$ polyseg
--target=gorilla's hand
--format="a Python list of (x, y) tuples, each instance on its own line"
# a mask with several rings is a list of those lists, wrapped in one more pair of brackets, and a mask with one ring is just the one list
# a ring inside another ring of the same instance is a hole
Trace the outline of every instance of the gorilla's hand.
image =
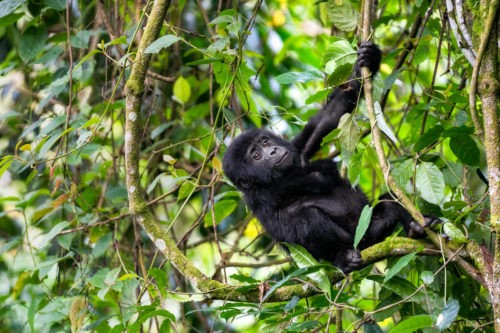
[(368, 41), (366, 41), (359, 44), (358, 47), (357, 56), (358, 56), (355, 68), (357, 76), (361, 74), (361, 67), (368, 67), (374, 76), (378, 71), (381, 59), (381, 51), (377, 45)]

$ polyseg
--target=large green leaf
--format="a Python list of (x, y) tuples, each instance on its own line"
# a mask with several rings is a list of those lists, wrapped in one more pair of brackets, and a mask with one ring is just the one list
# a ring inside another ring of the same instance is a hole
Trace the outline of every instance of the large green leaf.
[(290, 72), (279, 75), (276, 77), (276, 81), (281, 84), (288, 84), (296, 82), (306, 83), (310, 81), (318, 79), (322, 79), (322, 76), (318, 73), (313, 71), (309, 71), (307, 72)]
[(420, 137), (419, 141), (415, 144), (414, 151), (419, 151), (432, 144), (437, 141), (444, 129), (441, 125), (438, 125), (433, 127), (427, 131)]
[[(224, 219), (232, 213), (237, 206), (239, 204), (234, 200), (221, 200), (214, 205), (215, 224), (218, 224)], [(205, 216), (205, 225), (210, 226), (214, 223), (211, 212), (208, 212)]]
[(373, 208), (367, 205), (363, 207), (363, 209), (360, 216), (358, 224), (356, 230), (354, 241), (354, 248), (356, 249), (358, 244), (362, 239), (365, 233), (369, 226), (373, 210)]
[(161, 49), (166, 48), (167, 48), (181, 39), (181, 38), (178, 37), (174, 35), (166, 35), (159, 38), (153, 42), (146, 48), (145, 53), (158, 53)]
[(16, 10), (19, 7), (27, 1), (24, 0), (4, 0), (0, 2), (0, 18), (4, 17), (10, 14)]
[(354, 115), (349, 113), (343, 115), (340, 120), (338, 126), (341, 130), (339, 136), (340, 143), (341, 145), (342, 153), (350, 153), (354, 151), (361, 137), (361, 132), (359, 126), (354, 118)]
[(181, 76), (176, 80), (174, 84), (173, 91), (176, 98), (183, 104), (185, 104), (189, 99), (191, 95), (191, 87), (188, 81)]
[(402, 321), (392, 328), (388, 333), (412, 333), (416, 331), (425, 327), (432, 326), (433, 322), (432, 318), (426, 315), (416, 315)]
[(437, 319), (436, 325), (439, 330), (442, 330), (447, 329), (456, 318), (458, 314), (459, 308), (459, 304), (457, 300), (453, 299), (449, 299), (443, 309), (439, 315)]
[(470, 135), (465, 135), (463, 136), (451, 137), (450, 142), (450, 147), (453, 152), (461, 162), (467, 165), (475, 166), (479, 165), (480, 159), (480, 152), (475, 141), (474, 141)]
[(402, 257), (398, 259), (398, 260), (387, 272), (384, 279), (384, 283), (391, 279), (394, 276), (398, 273), (405, 267), (415, 258), (416, 254), (416, 252), (409, 254)]
[[(296, 263), (300, 268), (305, 268), (318, 265), (317, 260), (313, 258), (311, 254), (305, 249), (302, 246), (294, 244), (286, 243), (287, 248), (290, 250), (290, 254)], [(313, 281), (317, 283), (318, 287), (325, 292), (330, 295), (330, 288), (331, 284), (325, 271), (322, 269), (317, 272), (308, 275)]]
[(404, 189), (406, 185), (411, 178), (413, 174), (413, 160), (411, 159), (406, 159), (405, 161), (401, 162), (398, 166), (393, 169), (390, 170), (391, 174), (399, 186)]
[(445, 233), (447, 235), (452, 239), (458, 242), (463, 243), (467, 243), (467, 239), (463, 233), (458, 227), (453, 224), (449, 222), (445, 222), (443, 226), (443, 230)]
[(336, 71), (342, 66), (348, 66), (351, 70), (357, 58), (355, 49), (353, 49), (348, 41), (344, 39), (333, 42), (328, 48), (327, 48), (323, 57), (323, 63), (326, 73), (330, 75), (337, 75)]
[(363, 157), (365, 150), (366, 149), (362, 149), (362, 150), (350, 157), (348, 165), (348, 177), (352, 187), (354, 187), (358, 184), (361, 172), (361, 168)]
[(19, 55), (24, 62), (27, 62), (35, 57), (38, 53), (42, 51), (47, 39), (47, 29), (43, 26), (36, 27), (34, 26), (29, 26), (24, 32), (20, 39), (18, 48), (19, 52)]
[(352, 31), (356, 28), (358, 20), (359, 13), (352, 5), (349, 1), (345, 0), (328, 0), (328, 17), (337, 28), (344, 31)]
[(438, 204), (442, 201), (444, 197), (444, 193), (445, 185), (443, 175), (439, 169), (433, 163), (429, 162), (422, 162), (418, 167), (416, 175), (416, 185), (417, 189), (423, 198), (427, 201), (434, 204)]

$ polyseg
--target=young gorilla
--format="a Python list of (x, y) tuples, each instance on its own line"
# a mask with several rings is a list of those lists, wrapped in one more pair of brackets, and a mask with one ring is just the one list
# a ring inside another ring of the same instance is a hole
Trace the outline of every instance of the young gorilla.
[[(357, 78), (361, 78), (361, 67), (368, 66), (374, 75), (378, 70), (381, 58), (381, 53), (378, 47), (370, 42), (364, 42), (359, 45), (358, 56), (352, 75), (346, 84), (335, 89), (330, 95), (326, 106), (316, 115), (311, 118), (301, 133), (289, 142), (265, 130), (252, 129), (243, 133), (234, 140), (228, 148), (223, 159), (223, 168), (226, 175), (244, 195), (246, 202), (267, 231), (276, 241), (294, 243), (303, 246), (317, 259), (321, 258), (329, 261), (345, 272), (359, 268), (362, 261), (359, 251), (353, 248), (354, 237), (361, 211), (369, 203), (365, 195), (357, 188), (352, 188), (351, 184), (340, 176), (335, 163), (331, 160), (308, 161), (320, 147), (323, 137), (336, 128), (342, 115), (353, 111), (360, 95), (361, 83)], [(402, 206), (393, 202), (383, 201), (375, 206), (369, 228), (357, 249), (363, 249), (382, 240), (392, 233), (399, 220), (410, 237), (423, 237), (425, 234), (422, 226), (412, 220), (410, 215)], [(428, 218), (428, 225), (435, 223), (434, 218)], [(386, 194), (380, 199), (391, 199)]]

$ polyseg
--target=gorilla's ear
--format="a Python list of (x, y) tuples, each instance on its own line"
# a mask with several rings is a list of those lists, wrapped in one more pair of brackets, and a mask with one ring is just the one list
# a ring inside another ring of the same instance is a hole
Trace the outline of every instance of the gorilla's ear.
[(250, 183), (247, 181), (243, 180), (239, 180), (238, 183), (241, 188), (248, 189), (250, 187)]

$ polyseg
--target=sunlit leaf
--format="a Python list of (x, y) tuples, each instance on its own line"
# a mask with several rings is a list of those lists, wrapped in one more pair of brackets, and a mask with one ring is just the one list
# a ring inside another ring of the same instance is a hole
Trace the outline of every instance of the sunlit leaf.
[(173, 91), (178, 100), (184, 104), (188, 101), (191, 95), (191, 87), (188, 81), (181, 76), (175, 81)]
[(315, 72), (289, 72), (280, 75), (276, 77), (276, 81), (281, 84), (288, 84), (297, 82), (306, 83), (310, 81), (318, 79), (322, 79), (321, 75)]
[(173, 44), (180, 40), (180, 38), (174, 35), (166, 35), (159, 38), (153, 42), (148, 46), (144, 52), (147, 53), (158, 53), (161, 49), (166, 48), (167, 48)]
[(346, 0), (338, 1), (332, 0), (328, 0), (328, 17), (337, 28), (344, 31), (352, 31), (356, 28), (358, 21), (359, 12), (354, 8), (350, 2)]
[(398, 273), (404, 268), (415, 258), (416, 254), (416, 252), (409, 254), (402, 257), (398, 259), (398, 261), (386, 272), (384, 280), (384, 283), (391, 279), (394, 276)]
[(361, 241), (370, 224), (371, 217), (372, 215), (373, 209), (374, 208), (367, 205), (365, 205), (361, 213), (358, 224), (356, 229), (353, 248), (354, 247), (356, 249), (358, 245)]
[(438, 204), (444, 199), (444, 193), (445, 185), (443, 175), (439, 169), (431, 162), (423, 162), (418, 166), (416, 176), (416, 186), (421, 196), (427, 201), (431, 203)]
[(443, 230), (445, 233), (447, 235), (452, 239), (458, 242), (463, 243), (467, 243), (467, 240), (465, 236), (461, 230), (456, 226), (449, 222), (447, 222), (443, 224)]
[(398, 323), (398, 324), (388, 331), (390, 333), (412, 333), (416, 331), (425, 327), (432, 326), (433, 322), (432, 318), (426, 315), (415, 315)]

